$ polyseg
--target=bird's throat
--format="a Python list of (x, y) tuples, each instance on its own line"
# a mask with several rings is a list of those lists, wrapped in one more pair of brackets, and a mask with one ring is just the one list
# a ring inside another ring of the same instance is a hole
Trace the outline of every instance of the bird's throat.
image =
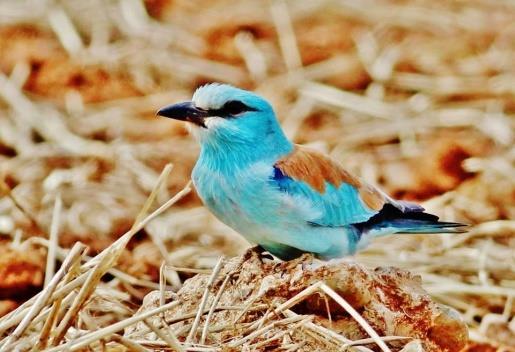
[(198, 163), (202, 164), (214, 171), (227, 172), (232, 173), (238, 170), (244, 169), (257, 162), (273, 163), (280, 158), (288, 154), (293, 150), (293, 146), (287, 139), (284, 143), (268, 143), (257, 146), (248, 144), (234, 144), (218, 145), (202, 144)]

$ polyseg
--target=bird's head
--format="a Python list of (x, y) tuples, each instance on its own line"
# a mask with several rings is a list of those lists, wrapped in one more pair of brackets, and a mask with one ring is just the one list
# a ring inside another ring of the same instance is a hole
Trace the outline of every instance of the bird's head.
[(202, 146), (209, 146), (218, 148), (227, 148), (245, 146), (256, 148), (265, 143), (274, 143), (283, 142), (285, 138), (271, 106), (265, 99), (251, 92), (228, 85), (222, 84), (209, 84), (198, 88), (194, 94), (191, 101), (166, 106), (158, 111), (158, 115), (178, 120), (190, 122), (192, 132), (199, 140)]

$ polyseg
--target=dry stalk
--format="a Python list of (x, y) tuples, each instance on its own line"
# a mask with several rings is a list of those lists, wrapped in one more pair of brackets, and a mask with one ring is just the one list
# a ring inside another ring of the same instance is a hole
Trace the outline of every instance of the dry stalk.
[(123, 345), (123, 346), (127, 347), (129, 351), (136, 352), (150, 352), (150, 350), (144, 347), (140, 344), (136, 342), (122, 336), (118, 334), (114, 334), (112, 335), (111, 336), (111, 340)]
[(164, 272), (165, 270), (165, 265), (166, 265), (165, 261), (162, 261), (159, 272), (159, 291), (160, 295), (159, 306), (161, 306), (165, 304), (165, 295), (166, 277)]
[(319, 290), (322, 284), (323, 283), (319, 282), (314, 284), (303, 290), (296, 295), (285, 302), (281, 304), (273, 311), (263, 316), (260, 320), (256, 322), (251, 325), (250, 330), (255, 330), (255, 329), (273, 316), (277, 316), (285, 310), (290, 308), (303, 300)]
[(209, 279), (204, 292), (194, 321), (191, 330), (186, 339), (186, 343), (190, 343), (194, 339), (197, 332), (198, 327), (200, 323), (200, 319), (203, 314), (205, 306), (207, 303), (210, 291), (222, 267), (222, 266), (225, 259), (222, 255), (218, 261)]
[(279, 42), (284, 61), (289, 71), (302, 67), (302, 63), (295, 36), (291, 20), (286, 2), (283, 0), (274, 0), (271, 4), (270, 9), (279, 37)]
[(337, 107), (348, 109), (375, 117), (390, 120), (395, 119), (399, 112), (399, 108), (390, 103), (387, 103), (382, 101), (332, 87), (318, 83), (310, 82), (304, 85), (301, 89), (301, 93), (314, 99), (324, 103), (333, 105)]
[(143, 322), (160, 338), (165, 342), (166, 342), (169, 347), (173, 348), (177, 351), (179, 352), (183, 352), (185, 351), (182, 347), (179, 341), (170, 329), (168, 334), (164, 332), (153, 324), (149, 319), (143, 319)]
[(331, 288), (325, 284), (323, 282), (320, 286), (320, 290), (321, 290), (328, 295), (334, 300), (346, 311), (356, 320), (371, 337), (374, 341), (381, 349), (384, 352), (392, 352), (389, 348), (383, 341), (377, 333), (363, 317), (344, 299)]
[(283, 325), (287, 325), (292, 323), (296, 323), (303, 320), (304, 318), (300, 316), (291, 316), (293, 317), (284, 318), (280, 320), (274, 321), (267, 325), (254, 331), (251, 333), (235, 341), (233, 341), (227, 344), (228, 347), (234, 348), (238, 347), (242, 345), (248, 341), (252, 341), (255, 338), (262, 335), (271, 330), (277, 326)]
[[(244, 309), (233, 319), (232, 324), (235, 325), (247, 312), (251, 310), (252, 306), (261, 298), (261, 295), (256, 295), (247, 302), (249, 303), (246, 304)], [(270, 309), (268, 307), (267, 314)], [(255, 327), (258, 328), (258, 326)]]
[(114, 247), (110, 253), (108, 252), (97, 265), (95, 268), (89, 271), (84, 284), (81, 288), (72, 305), (63, 318), (52, 335), (53, 335), (51, 345), (58, 345), (65, 335), (68, 330), (74, 322), (78, 313), (89, 298), (92, 295), (101, 279), (110, 267), (112, 267), (117, 259), (118, 251)]
[[(311, 321), (307, 321), (304, 325), (306, 328), (312, 331), (318, 335), (323, 337), (326, 345), (332, 343), (337, 345), (344, 344), (348, 343), (352, 341), (331, 330), (319, 325), (315, 324)], [(284, 310), (284, 314), (289, 317), (292, 316), (297, 316), (298, 314), (288, 309)]]
[[(348, 347), (352, 346), (369, 344), (377, 342), (372, 338), (368, 338), (366, 339), (354, 340), (343, 345), (342, 347)], [(381, 340), (385, 342), (395, 341), (404, 340), (412, 340), (412, 338), (411, 337), (393, 336), (383, 336), (385, 337), (380, 337)]]
[(201, 337), (200, 344), (204, 344), (207, 336), (209, 327), (209, 323), (214, 313), (220, 299), (224, 291), (227, 284), (231, 277), (231, 275), (227, 275), (219, 289), (219, 290), (212, 303), (205, 321)]
[(199, 274), (211, 274), (213, 270), (211, 269), (207, 269), (189, 268), (179, 267), (167, 264), (166, 267), (167, 270), (169, 270), (186, 273)]
[(87, 346), (93, 342), (105, 338), (134, 324), (172, 308), (180, 304), (177, 300), (176, 302), (171, 302), (162, 306), (134, 316), (93, 332), (91, 332), (77, 339), (53, 348), (47, 350), (48, 352), (67, 351), (76, 351)]
[[(171, 317), (165, 318), (165, 323), (171, 325), (188, 320), (192, 318), (196, 317), (198, 312), (193, 312)], [(245, 307), (237, 306), (220, 306), (214, 309), (214, 313), (227, 310), (240, 311), (246, 308)], [(209, 332), (217, 332), (225, 330), (230, 327), (235, 325), (231, 323), (229, 324), (224, 324), (223, 326), (219, 326), (215, 328), (209, 328)], [(268, 306), (261, 304), (248, 309), (248, 311), (261, 311)], [(186, 331), (190, 331), (193, 324), (189, 325), (185, 325), (182, 329)], [(149, 332), (148, 330), (142, 329), (138, 333), (145, 333)], [(206, 314), (210, 311), (206, 308), (202, 313), (202, 315)], [(182, 336), (182, 332), (180, 335), (178, 332), (177, 336)]]
[[(38, 342), (35, 346), (35, 350), (46, 348), (52, 331), (55, 327), (56, 322), (63, 302), (63, 298), (59, 297), (53, 302), (45, 322), (39, 336)], [(86, 256), (87, 248), (83, 250), (82, 256), (77, 257), (74, 261), (65, 277), (64, 276), (63, 284), (67, 283), (78, 275), (80, 268), (82, 258)], [(72, 292), (69, 296), (70, 302), (74, 296)], [(46, 314), (41, 314), (40, 317), (43, 318)], [(67, 304), (64, 306), (67, 307)]]
[(41, 227), (36, 219), (24, 205), (20, 203), (20, 202), (12, 192), (11, 188), (6, 184), (4, 180), (3, 175), (1, 175), (0, 180), (0, 195), (6, 195), (11, 201), (15, 207), (22, 214), (29, 220), (32, 225), (41, 230)]
[[(75, 301), (73, 305), (73, 311), (77, 312), (85, 301), (93, 291), (95, 282), (99, 281), (101, 277), (115, 262), (132, 236), (152, 220), (166, 210), (179, 199), (190, 191), (190, 183), (185, 188), (156, 210), (144, 219), (136, 224), (133, 228), (113, 244), (90, 261), (84, 265), (86, 267), (91, 266), (92, 262), (96, 264), (93, 270), (82, 274), (71, 282), (55, 292), (51, 299), (54, 300), (67, 294), (72, 290), (86, 282), (91, 285), (84, 285)], [(21, 321), (24, 311), (29, 308), (32, 303), (30, 299), (26, 304), (21, 306), (12, 314), (13, 319), (4, 319), (3, 324), (0, 324), (0, 331), (7, 329)], [(67, 314), (54, 335), (57, 339), (53, 341), (58, 341), (61, 339), (71, 323), (72, 315)], [(33, 299), (35, 300), (42, 296), (41, 292)]]
[(290, 334), (298, 328), (304, 325), (308, 322), (309, 322), (314, 318), (310, 316), (308, 316), (297, 322), (291, 321), (291, 323), (295, 323), (286, 329), (280, 332), (269, 338), (251, 345), (248, 347), (256, 349), (267, 345), (271, 342), (277, 340), (281, 338), (286, 334)]
[[(151, 281), (140, 278), (135, 277), (120, 270), (116, 268), (112, 268), (107, 272), (112, 275), (121, 281), (131, 285), (144, 287), (152, 289), (159, 289), (159, 284)], [(32, 237), (28, 239), (23, 243), (33, 243), (44, 246), (48, 248), (50, 244), (49, 240), (43, 238), (37, 237)], [(70, 251), (57, 246), (56, 247), (56, 257), (62, 261), (67, 255)], [(83, 262), (87, 262), (93, 258), (89, 256), (85, 255), (81, 258)]]
[(191, 180), (184, 188), (173, 197), (166, 202), (140, 222), (134, 226), (126, 233), (122, 236), (109, 247), (103, 251), (90, 261), (84, 265), (87, 267), (90, 267), (95, 264), (99, 260), (105, 256), (108, 255), (109, 249), (113, 247), (117, 248), (121, 251), (132, 237), (136, 233), (145, 227), (149, 223), (164, 212), (170, 207), (187, 194), (191, 191)]
[(63, 263), (62, 267), (60, 269), (52, 279), (46, 288), (43, 289), (23, 319), (11, 335), (4, 341), (0, 351), (8, 351), (12, 344), (18, 340), (33, 321), (33, 320), (47, 304), (51, 298), (53, 293), (60, 281), (70, 269), (74, 263), (85, 249), (84, 245), (80, 243), (76, 243)]
[(45, 276), (44, 287), (48, 286), (53, 276), (55, 271), (55, 267), (56, 253), (58, 245), (58, 238), (59, 230), (60, 218), (62, 207), (62, 200), (59, 194), (56, 197), (54, 207), (51, 225), (50, 230), (49, 242), (47, 256), (47, 261), (45, 271)]

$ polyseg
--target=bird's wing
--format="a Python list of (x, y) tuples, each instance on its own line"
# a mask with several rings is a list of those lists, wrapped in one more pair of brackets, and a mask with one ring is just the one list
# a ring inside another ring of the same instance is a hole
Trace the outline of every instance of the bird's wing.
[(296, 146), (293, 152), (279, 160), (275, 164), (271, 181), (281, 191), (306, 201), (321, 214), (317, 219), (308, 221), (313, 225), (336, 227), (365, 222), (380, 211), (387, 202), (403, 211), (405, 206), (416, 206), (395, 201), (379, 190), (371, 185), (366, 183), (347, 171), (335, 161), (320, 153), (301, 146)]

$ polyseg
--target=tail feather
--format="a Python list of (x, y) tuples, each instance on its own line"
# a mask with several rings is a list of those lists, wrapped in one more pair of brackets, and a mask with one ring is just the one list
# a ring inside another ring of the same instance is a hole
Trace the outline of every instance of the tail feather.
[(405, 208), (404, 211), (390, 204), (386, 204), (380, 212), (365, 222), (354, 225), (363, 233), (368, 233), (377, 236), (395, 233), (462, 233), (467, 231), (464, 228), (466, 224), (454, 222), (440, 222), (438, 216), (424, 212), (419, 207), (415, 208)]
[(462, 233), (467, 231), (463, 228), (467, 225), (461, 223), (451, 222), (433, 222), (421, 220), (402, 219), (399, 221), (388, 221), (383, 224), (390, 228), (396, 229), (395, 233)]

